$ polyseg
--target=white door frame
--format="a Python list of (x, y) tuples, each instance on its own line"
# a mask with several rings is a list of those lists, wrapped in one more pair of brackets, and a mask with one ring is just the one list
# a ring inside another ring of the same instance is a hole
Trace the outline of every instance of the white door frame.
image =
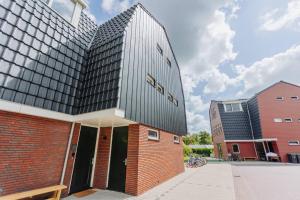
[(112, 146), (113, 136), (114, 125), (112, 125), (111, 130), (110, 146), (109, 151), (108, 166), (107, 172), (106, 183), (106, 188), (108, 188), (109, 178), (110, 171), (111, 157)]
[(94, 177), (96, 165), (97, 155), (98, 151), (96, 150), (98, 150), (98, 146), (100, 134), (100, 126), (98, 126), (97, 131), (96, 141), (94, 154), (93, 161), (93, 165), (92, 172), (91, 176), (90, 187), (93, 187), (94, 181)]

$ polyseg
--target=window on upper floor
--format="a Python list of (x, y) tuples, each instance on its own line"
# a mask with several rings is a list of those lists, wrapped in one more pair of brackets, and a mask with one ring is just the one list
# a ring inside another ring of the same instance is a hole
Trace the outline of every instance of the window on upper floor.
[(151, 85), (154, 87), (156, 86), (156, 82), (154, 78), (150, 75), (148, 74), (146, 78), (146, 81)]
[(163, 55), (163, 51), (160, 45), (158, 43), (157, 45), (157, 49), (160, 54)]
[(284, 121), (280, 118), (275, 118), (272, 120), (276, 123), (280, 123)]
[(300, 145), (300, 144), (299, 140), (295, 140), (291, 141), (288, 141), (288, 145), (291, 146), (296, 146)]
[(157, 88), (158, 92), (159, 92), (164, 95), (164, 87), (161, 85), (157, 83)]
[(224, 103), (225, 111), (226, 112), (238, 112), (243, 111), (241, 103), (226, 103), (225, 105)]
[(68, 21), (70, 22), (72, 18), (75, 6), (75, 3), (71, 0), (52, 0), (51, 7), (56, 11), (64, 18)]
[(168, 94), (168, 100), (171, 102), (173, 102), (173, 95), (169, 93)]
[(279, 96), (275, 98), (277, 99), (275, 100), (283, 101), (284, 99), (284, 97), (283, 96)]
[(239, 145), (237, 144), (232, 144), (232, 149), (233, 153), (240, 153)]
[(168, 66), (171, 67), (171, 61), (167, 58), (166, 58)]
[(284, 121), (288, 123), (289, 123), (293, 122), (292, 118), (285, 118)]
[(149, 128), (148, 133), (148, 139), (150, 140), (154, 140), (158, 141), (160, 139), (159, 136), (159, 132), (155, 130), (150, 130)]
[(294, 100), (299, 100), (299, 96), (292, 96), (291, 99)]
[(174, 135), (173, 140), (175, 144), (179, 144), (180, 142), (180, 137), (176, 135)]
[(175, 106), (178, 106), (178, 100), (177, 99), (173, 97), (173, 102)]

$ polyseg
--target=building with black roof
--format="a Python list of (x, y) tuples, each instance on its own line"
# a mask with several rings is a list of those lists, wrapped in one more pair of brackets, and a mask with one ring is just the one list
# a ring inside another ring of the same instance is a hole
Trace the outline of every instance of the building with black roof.
[[(0, 195), (12, 193), (54, 184), (66, 184), (68, 188), (65, 194), (81, 191), (90, 187), (114, 190), (136, 195), (140, 194), (161, 182), (183, 171), (181, 136), (187, 134), (185, 104), (179, 67), (165, 29), (141, 4), (137, 4), (99, 26), (85, 14), (84, 10), (87, 5), (84, 0), (63, 1), (57, 0), (14, 0), (0, 2), (0, 127), (0, 158), (4, 158), (5, 169), (0, 168)], [(26, 177), (36, 174), (27, 185), (20, 176), (20, 168)], [(43, 157), (52, 157), (52, 164), (43, 161)], [(14, 184), (9, 184), (7, 177), (18, 179)], [(163, 164), (166, 159), (172, 159), (173, 163)], [(51, 176), (53, 177), (47, 181), (41, 178)], [(14, 162), (15, 155), (19, 158), (18, 163)], [(28, 163), (32, 168), (25, 168)]]

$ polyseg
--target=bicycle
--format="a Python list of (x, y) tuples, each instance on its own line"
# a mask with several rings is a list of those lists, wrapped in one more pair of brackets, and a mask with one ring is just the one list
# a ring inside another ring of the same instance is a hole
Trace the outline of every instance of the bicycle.
[(194, 168), (203, 166), (208, 163), (207, 162), (207, 160), (206, 159), (199, 156), (192, 156), (194, 155), (190, 156), (190, 157), (186, 165), (186, 167), (190, 168)]

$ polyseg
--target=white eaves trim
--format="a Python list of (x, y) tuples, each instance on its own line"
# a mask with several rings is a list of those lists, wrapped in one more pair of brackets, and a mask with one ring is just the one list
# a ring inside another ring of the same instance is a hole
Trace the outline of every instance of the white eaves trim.
[(0, 100), (0, 110), (17, 113), (35, 116), (64, 121), (71, 122), (84, 121), (93, 119), (98, 118), (104, 118), (108, 116), (114, 116), (119, 118), (123, 118), (126, 116), (125, 115), (124, 111), (116, 108), (109, 109), (103, 110), (87, 113), (75, 115), (72, 115), (58, 112), (44, 109), (17, 103), (4, 100)]

